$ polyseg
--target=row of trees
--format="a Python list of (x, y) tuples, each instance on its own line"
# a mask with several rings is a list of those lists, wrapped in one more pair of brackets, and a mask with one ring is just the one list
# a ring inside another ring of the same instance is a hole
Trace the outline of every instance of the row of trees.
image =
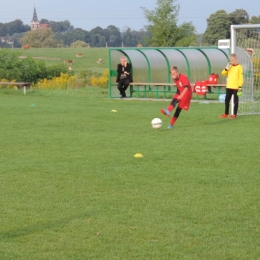
[(0, 43), (0, 47), (10, 47), (10, 41), (13, 47), (21, 47), (22, 44), (28, 44), (34, 47), (68, 47), (72, 45), (75, 41), (82, 41), (86, 43), (92, 47), (106, 47), (104, 46), (117, 47), (122, 46), (123, 41), (124, 46), (133, 47), (137, 46), (137, 44), (141, 44), (143, 46), (148, 46), (148, 42), (146, 40), (150, 35), (149, 31), (144, 30), (136, 31), (132, 30), (128, 27), (123, 28), (125, 29), (121, 33), (118, 27), (111, 25), (106, 28), (97, 27), (89, 31), (78, 28), (75, 29), (71, 27), (65, 31), (58, 28), (54, 29), (50, 26), (49, 28), (36, 30), (34, 31), (29, 30), (25, 33), (15, 33), (12, 35), (7, 35), (3, 37)]
[(131, 29), (127, 27), (124, 28), (123, 32), (120, 32), (119, 28), (111, 25), (104, 29), (100, 27), (95, 28), (90, 31), (86, 31), (81, 29), (76, 29), (71, 31), (67, 33), (58, 33), (55, 37), (59, 43), (65, 46), (69, 46), (70, 45), (77, 40), (80, 40), (88, 43), (92, 47), (103, 47), (107, 46), (112, 47), (118, 47), (122, 46), (123, 41), (124, 46), (135, 47), (138, 43), (144, 46), (148, 45), (145, 41), (146, 37), (150, 34), (144, 30), (136, 31)]
[[(28, 25), (22, 24), (24, 23), (20, 20), (18, 19), (14, 20), (14, 21), (6, 23), (0, 23), (0, 37), (12, 36), (14, 34), (20, 34), (31, 30), (31, 27)], [(52, 21), (50, 21), (46, 19), (43, 19), (39, 22), (42, 24), (48, 24), (49, 26), (55, 34), (56, 33), (67, 32), (73, 30), (74, 28), (68, 20), (58, 22)]]
[(229, 39), (230, 37), (230, 25), (233, 24), (233, 25), (246, 24), (250, 23), (253, 24), (260, 24), (260, 15), (258, 16), (252, 16), (250, 20), (249, 15), (246, 10), (242, 9), (236, 9), (234, 12), (228, 13), (224, 10), (219, 10), (213, 14), (209, 15), (211, 16), (207, 19), (207, 28), (203, 36), (202, 40), (202, 44), (213, 45), (217, 44), (218, 39)]
[(5, 23), (0, 23), (0, 37), (4, 37), (8, 35), (12, 35), (16, 33), (22, 33), (30, 30), (32, 28), (28, 25), (24, 25), (22, 21), (18, 19), (16, 20), (11, 22)]
[[(143, 30), (139, 31), (134, 31), (129, 28), (124, 29), (123, 33), (116, 27), (111, 25), (104, 29), (100, 27), (95, 28), (89, 32), (81, 29), (75, 29), (68, 32), (54, 33), (51, 28), (42, 29), (30, 31), (24, 34), (19, 40), (21, 44), (29, 44), (30, 46), (38, 48), (43, 47), (75, 47), (74, 43), (78, 41), (85, 43), (85, 46), (82, 45), (82, 47), (103, 47), (107, 46), (112, 47), (118, 47), (122, 46), (122, 42), (126, 46), (130, 47), (134, 47), (140, 44), (143, 46), (148, 46), (144, 39), (148, 38), (149, 33)], [(10, 40), (13, 40), (16, 44), (16, 39), (10, 37)]]
[(203, 35), (197, 35), (195, 27), (192, 22), (188, 22), (178, 25), (178, 19), (180, 7), (177, 0), (157, 0), (157, 7), (153, 10), (149, 10), (145, 7), (141, 7), (148, 22), (144, 30), (135, 31), (126, 26), (122, 32), (116, 27), (111, 25), (106, 28), (97, 27), (89, 31), (73, 27), (68, 20), (58, 22), (50, 21), (43, 18), (40, 22), (50, 25), (45, 29), (30, 31), (29, 25), (23, 25), (22, 21), (18, 20), (5, 24), (0, 24), (0, 36), (6, 36), (0, 43), (1, 47), (6, 47), (12, 43), (14, 47), (19, 47), (23, 44), (28, 44), (34, 47), (68, 47), (78, 40), (87, 43), (87, 46), (94, 47), (119, 47), (123, 45), (129, 47), (134, 47), (138, 45), (143, 46), (177, 46), (202, 45), (215, 45), (219, 39), (230, 38), (230, 24), (260, 23), (260, 16), (254, 16), (250, 18), (246, 10), (242, 9), (238, 9), (228, 14), (225, 10), (220, 10), (210, 16), (207, 20), (207, 29)]
[(107, 46), (112, 47), (119, 47), (123, 45), (128, 47), (145, 46), (188, 46), (195, 43), (196, 37), (195, 28), (191, 22), (183, 24), (179, 26), (177, 24), (180, 7), (176, 0), (157, 0), (157, 8), (154, 10), (149, 10), (143, 7), (142, 8), (148, 23), (144, 30), (136, 31), (132, 30), (128, 27), (124, 28), (123, 32), (120, 32), (119, 28), (111, 25), (104, 29), (97, 27), (89, 31), (77, 28), (75, 30), (68, 21), (60, 22), (55, 22), (42, 19), (40, 23), (45, 23), (49, 24), (49, 28), (35, 31), (27, 31), (24, 35), (16, 34), (16, 38), (10, 36), (9, 42), (13, 42), (15, 47), (18, 45), (17, 39), (22, 36), (19, 42), (22, 44), (27, 44), (33, 47), (60, 47), (69, 46), (76, 41), (86, 42), (90, 47), (103, 47)]

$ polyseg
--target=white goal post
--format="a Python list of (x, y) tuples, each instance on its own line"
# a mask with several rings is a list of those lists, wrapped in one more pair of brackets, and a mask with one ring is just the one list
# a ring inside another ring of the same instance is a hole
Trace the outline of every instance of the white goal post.
[[(259, 67), (255, 68), (259, 64), (255, 62), (260, 60), (260, 24), (243, 24), (241, 25), (231, 25), (231, 40), (230, 53), (234, 53), (237, 54), (239, 62), (243, 67), (244, 73), (244, 78), (243, 93), (238, 100), (240, 101), (238, 114), (260, 114), (260, 109), (259, 86), (259, 82), (255, 82), (256, 77), (254, 76), (260, 71)], [(232, 96), (231, 107), (231, 115), (234, 111), (234, 105), (233, 98)], [(250, 53), (250, 51), (254, 53)]]
[(236, 53), (236, 30), (241, 29), (260, 29), (260, 24), (245, 24), (241, 25), (231, 25), (231, 53)]

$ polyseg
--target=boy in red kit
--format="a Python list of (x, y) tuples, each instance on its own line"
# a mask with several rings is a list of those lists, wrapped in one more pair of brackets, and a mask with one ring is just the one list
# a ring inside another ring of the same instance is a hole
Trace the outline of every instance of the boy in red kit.
[(178, 118), (182, 110), (182, 109), (187, 110), (189, 109), (190, 102), (192, 95), (192, 88), (191, 88), (189, 80), (187, 76), (178, 72), (178, 69), (176, 66), (172, 67), (170, 73), (172, 78), (177, 86), (177, 91), (172, 100), (170, 105), (169, 105), (167, 109), (161, 109), (160, 112), (165, 115), (169, 117), (171, 112), (175, 107), (178, 103), (179, 104), (175, 111), (175, 112), (171, 120), (170, 119), (170, 124), (168, 125), (168, 129), (172, 129), (174, 124)]

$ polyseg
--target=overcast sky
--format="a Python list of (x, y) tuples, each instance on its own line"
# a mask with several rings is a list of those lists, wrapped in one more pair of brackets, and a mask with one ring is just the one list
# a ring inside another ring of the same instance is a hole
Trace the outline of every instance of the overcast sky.
[[(42, 17), (49, 20), (58, 21), (69, 20), (75, 28), (79, 27), (88, 31), (98, 26), (105, 28), (110, 25), (114, 25), (122, 31), (125, 26), (129, 27), (133, 30), (140, 30), (148, 23), (144, 16), (141, 7), (143, 6), (150, 10), (154, 9), (156, 5), (156, 0), (72, 0), (64, 0), (60, 1), (54, 0), (0, 0), (1, 8), (0, 23), (6, 23), (18, 19), (22, 20), (26, 24), (30, 24), (33, 14), (33, 9), (35, 5), (39, 21)], [(193, 22), (198, 33), (204, 33), (206, 29), (207, 25), (206, 19), (213, 13), (224, 8), (227, 12), (232, 12), (236, 9), (245, 9), (251, 16), (260, 16), (260, 0), (218, 0), (214, 1), (210, 0), (179, 0), (180, 7), (179, 20), (179, 25), (183, 22)]]

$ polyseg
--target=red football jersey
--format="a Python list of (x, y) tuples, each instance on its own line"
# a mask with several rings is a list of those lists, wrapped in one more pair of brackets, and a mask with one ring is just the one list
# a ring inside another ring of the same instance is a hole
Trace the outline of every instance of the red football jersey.
[(188, 88), (188, 90), (184, 96), (179, 102), (179, 107), (185, 110), (188, 110), (190, 105), (190, 103), (192, 96), (192, 89), (189, 80), (187, 76), (183, 74), (179, 74), (179, 78), (178, 80), (174, 80), (176, 85), (177, 85), (177, 93), (173, 97), (177, 99), (180, 94), (182, 93), (185, 88), (183, 87), (187, 86)]
[(178, 91), (181, 94), (184, 89), (184, 86), (188, 86), (188, 93), (189, 91), (192, 92), (192, 90), (189, 80), (187, 76), (183, 74), (179, 74), (179, 78), (178, 80), (174, 80), (175, 84), (177, 85)]

